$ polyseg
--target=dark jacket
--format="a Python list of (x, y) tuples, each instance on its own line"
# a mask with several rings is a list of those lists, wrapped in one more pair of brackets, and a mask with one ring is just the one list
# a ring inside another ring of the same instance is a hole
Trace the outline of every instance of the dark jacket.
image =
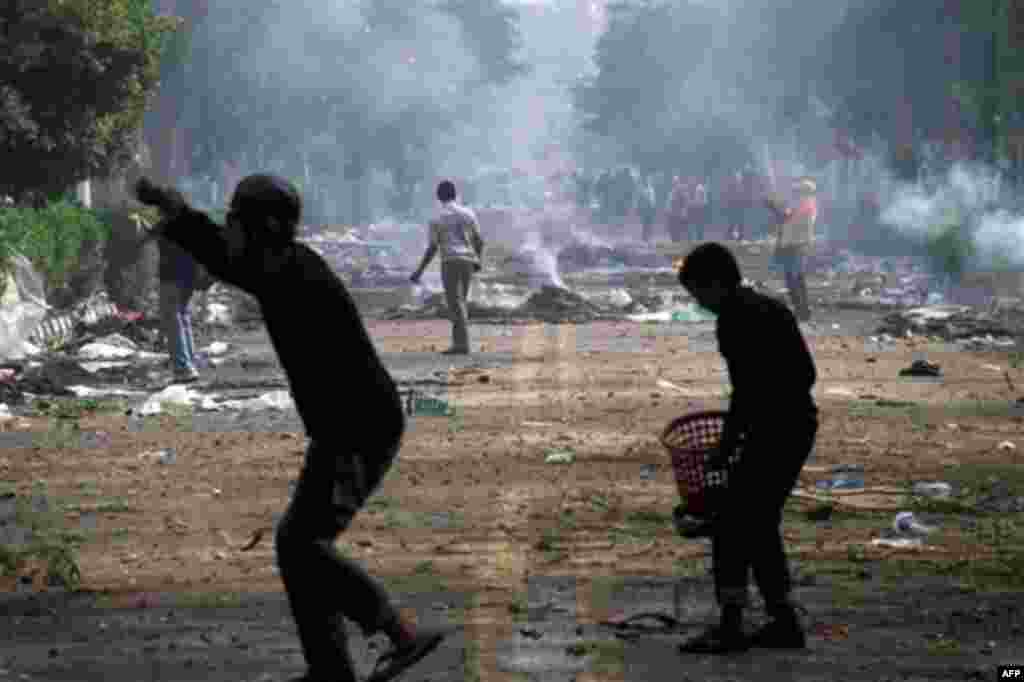
[(177, 244), (165, 238), (158, 238), (159, 264), (158, 276), (161, 281), (174, 282), (185, 288), (190, 289), (194, 288), (197, 277), (197, 264), (190, 254)]
[(405, 429), (405, 417), (396, 385), (380, 359), (352, 297), (341, 280), (320, 256), (303, 244), (292, 242), (264, 248), (250, 242), (242, 252), (231, 251), (223, 229), (203, 213), (189, 208), (166, 224), (163, 234), (193, 255), (214, 277), (249, 293), (258, 300), (270, 338), (290, 383), (296, 408), (311, 438), (351, 450), (385, 448), (398, 443)]
[(716, 333), (720, 351), (727, 365), (732, 391), (723, 445), (729, 448), (740, 431), (750, 437), (786, 429), (786, 425), (804, 421), (809, 413), (817, 413), (811, 392), (817, 377), (813, 358), (793, 314), (783, 302), (745, 287), (739, 287), (734, 297), (728, 301), (717, 316)]

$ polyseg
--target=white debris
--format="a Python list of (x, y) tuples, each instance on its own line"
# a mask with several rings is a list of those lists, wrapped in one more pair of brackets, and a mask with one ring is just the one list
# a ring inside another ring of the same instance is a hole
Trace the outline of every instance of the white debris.
[(659, 311), (661, 312), (637, 314), (627, 316), (628, 319), (634, 322), (642, 322), (640, 323), (651, 322), (666, 323), (672, 321), (672, 311)]
[(856, 398), (857, 394), (850, 389), (843, 387), (828, 387), (825, 392), (826, 395), (849, 398)]
[(879, 547), (884, 547), (898, 549), (924, 549), (923, 543), (921, 538), (876, 538), (871, 541), (872, 546)]
[(131, 365), (131, 363), (125, 362), (84, 362), (79, 365), (89, 373), (94, 374), (105, 369), (111, 369), (127, 367)]
[(205, 323), (209, 325), (230, 325), (232, 322), (230, 307), (222, 303), (209, 303), (206, 307), (206, 314)]
[(0, 423), (6, 422), (15, 419), (14, 415), (12, 415), (7, 404), (3, 403), (0, 403)]
[(67, 389), (80, 398), (104, 397), (109, 396), (121, 396), (136, 397), (146, 394), (142, 392), (113, 388), (103, 388), (99, 389), (85, 386), (68, 386)]
[(161, 413), (164, 405), (175, 404), (179, 405), (192, 406), (202, 401), (203, 396), (183, 385), (172, 385), (157, 393), (152, 395), (133, 412), (141, 416), (149, 416)]
[(137, 351), (132, 349), (101, 342), (96, 342), (84, 345), (79, 351), (79, 356), (87, 359), (96, 360), (108, 360), (122, 358), (127, 358), (135, 356)]
[(220, 355), (226, 353), (228, 350), (229, 346), (227, 343), (218, 341), (211, 344), (203, 351), (209, 355)]
[(998, 446), (999, 451), (1004, 452), (1012, 452), (1016, 450), (1016, 446), (1013, 442), (1009, 441), (1002, 441)]
[(612, 306), (619, 307), (626, 307), (630, 305), (633, 300), (629, 293), (625, 290), (620, 288), (621, 289), (615, 289), (608, 293), (607, 299)]
[(258, 410), (269, 409), (286, 410), (294, 407), (294, 403), (292, 399), (289, 391), (283, 390), (270, 392), (254, 399), (233, 401), (226, 401), (219, 404), (220, 408), (225, 409), (248, 410)]
[(573, 463), (574, 459), (573, 453), (566, 451), (562, 451), (558, 452), (554, 452), (546, 456), (545, 463), (550, 464), (569, 464)]

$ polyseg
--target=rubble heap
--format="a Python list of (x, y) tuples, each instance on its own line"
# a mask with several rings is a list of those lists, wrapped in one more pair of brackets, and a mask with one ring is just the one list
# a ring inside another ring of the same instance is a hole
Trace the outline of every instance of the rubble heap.
[(535, 293), (518, 309), (518, 313), (546, 322), (586, 322), (602, 317), (602, 311), (594, 304), (577, 294), (566, 289), (552, 286), (545, 286)]
[[(601, 319), (617, 319), (622, 317), (622, 311), (614, 312), (587, 300), (581, 296), (564, 288), (552, 286), (544, 286), (530, 296), (521, 306), (514, 308), (482, 305), (471, 300), (467, 305), (470, 319), (477, 323), (512, 323), (533, 320), (555, 323), (580, 323)], [(417, 306), (403, 306), (384, 315), (386, 319), (412, 319), (419, 320), (448, 318), (448, 311), (443, 294), (432, 294)]]
[(931, 306), (890, 313), (884, 319), (876, 333), (894, 336), (905, 336), (911, 334), (940, 338), (948, 342), (985, 338), (1012, 340), (1016, 336), (1014, 332), (990, 314), (973, 310), (967, 306)]

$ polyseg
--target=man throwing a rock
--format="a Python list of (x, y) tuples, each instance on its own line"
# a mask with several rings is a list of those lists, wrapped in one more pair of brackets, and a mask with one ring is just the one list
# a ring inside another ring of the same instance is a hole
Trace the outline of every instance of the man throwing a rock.
[(441, 256), (441, 271), (447, 306), (452, 324), (452, 345), (444, 354), (449, 355), (469, 354), (471, 350), (468, 321), (468, 297), (473, 275), (481, 270), (484, 245), (476, 216), (471, 209), (456, 203), (456, 189), (453, 182), (445, 180), (438, 185), (436, 195), (441, 204), (441, 215), (429, 224), (429, 245), (419, 266), (410, 278), (413, 283), (419, 283), (423, 273), (440, 250)]
[[(383, 631), (395, 645), (378, 660), (378, 669), (367, 682), (390, 681), (438, 647), (444, 636), (439, 631), (417, 631), (402, 619), (384, 591), (358, 564), (339, 553), (334, 543), (385, 476), (396, 457), (405, 428), (405, 418), (396, 385), (381, 362), (355, 304), (343, 283), (319, 255), (295, 239), (303, 203), (296, 189), (284, 179), (269, 175), (254, 175), (241, 180), (232, 198), (225, 229), (187, 204), (179, 192), (140, 179), (135, 189), (140, 202), (160, 208), (165, 218), (159, 225), (161, 236), (181, 247), (208, 269), (211, 275), (251, 294), (259, 302), (271, 341), (289, 380), (297, 408), (311, 441), (292, 501), (276, 530), (277, 561), (309, 669), (301, 682), (357, 682), (349, 652), (344, 617), (356, 622), (366, 635)], [(309, 316), (328, 311), (334, 324), (320, 326), (311, 333)]]

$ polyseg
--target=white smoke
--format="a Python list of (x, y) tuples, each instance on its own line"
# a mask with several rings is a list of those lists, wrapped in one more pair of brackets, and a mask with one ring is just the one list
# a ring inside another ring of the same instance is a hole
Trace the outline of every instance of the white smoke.
[(928, 188), (919, 184), (905, 184), (896, 186), (881, 216), (882, 221), (908, 235), (917, 237), (926, 236), (935, 230), (958, 220), (968, 220), (980, 267), (1024, 265), (1024, 215), (1006, 207), (1012, 197), (1007, 197), (999, 174), (990, 168), (977, 164), (958, 163), (954, 165), (942, 180)]
[(982, 216), (975, 238), (980, 254), (986, 261), (994, 264), (1016, 266), (1024, 265), (1024, 216), (1014, 214), (1006, 209)]
[(527, 263), (528, 275), (530, 279), (541, 286), (552, 286), (560, 288), (567, 288), (564, 283), (558, 271), (558, 252), (544, 244), (542, 236), (539, 232), (532, 232), (527, 235), (519, 253)]

